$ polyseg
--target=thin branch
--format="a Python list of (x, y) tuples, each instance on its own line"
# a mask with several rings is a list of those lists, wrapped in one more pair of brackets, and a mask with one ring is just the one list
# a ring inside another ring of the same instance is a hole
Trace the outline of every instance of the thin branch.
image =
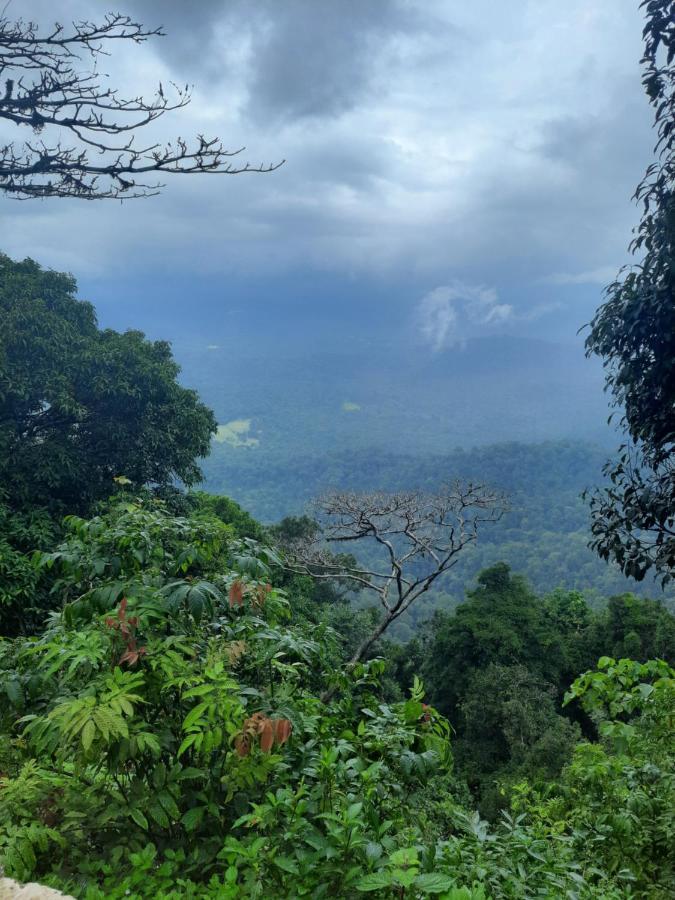
[[(94, 59), (107, 55), (106, 45), (111, 41), (123, 40), (139, 43), (164, 34), (160, 28), (147, 28), (127, 16), (110, 13), (100, 25), (86, 21), (73, 23), (69, 32), (58, 22), (50, 32), (41, 35), (35, 22), (11, 22), (0, 14), (0, 82), (4, 79), (4, 92), (0, 87), (0, 118), (37, 135), (53, 130), (59, 136), (53, 141), (10, 143), (0, 147), (0, 191), (19, 199), (60, 197), (128, 199), (155, 195), (164, 184), (145, 180), (146, 175), (271, 173), (284, 162), (236, 165), (231, 160), (244, 152), (245, 147), (228, 151), (220, 140), (199, 135), (192, 146), (182, 138), (163, 146), (152, 142), (142, 149), (134, 147), (134, 134), (166, 114), (185, 107), (191, 100), (190, 88), (171, 84), (171, 97), (160, 83), (151, 101), (139, 96), (129, 99), (121, 98), (115, 89), (103, 86), (96, 67), (89, 71), (79, 68), (83, 55)], [(124, 134), (122, 142), (112, 139)], [(94, 151), (98, 159), (89, 158)]]
[[(503, 496), (482, 486), (456, 484), (445, 487), (436, 494), (424, 494), (420, 492), (359, 494), (346, 492), (329, 494), (316, 501), (317, 528), (304, 543), (287, 548), (288, 570), (320, 579), (351, 579), (365, 590), (375, 593), (384, 609), (384, 615), (373, 631), (360, 644), (348, 664), (353, 667), (360, 661), (391, 624), (397, 619), (444, 574), (456, 564), (458, 556), (467, 545), (477, 540), (479, 528), (484, 524), (498, 521), (507, 507)], [(386, 567), (381, 571), (368, 571), (336, 562), (329, 549), (333, 544), (368, 542), (381, 550)], [(329, 689), (323, 699), (330, 699), (335, 691)]]

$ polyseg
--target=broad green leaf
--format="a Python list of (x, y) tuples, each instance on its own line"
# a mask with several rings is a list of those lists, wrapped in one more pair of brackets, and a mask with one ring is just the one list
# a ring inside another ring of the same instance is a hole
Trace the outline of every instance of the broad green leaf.
[(299, 870), (296, 861), (289, 857), (285, 856), (275, 856), (274, 861), (275, 865), (285, 871), (291, 874), (299, 874)]
[(96, 728), (92, 719), (88, 719), (82, 730), (81, 737), (82, 745), (85, 752), (88, 752), (93, 742), (96, 732)]
[(378, 872), (364, 876), (355, 883), (354, 887), (358, 890), (364, 892), (368, 892), (380, 890), (390, 887), (392, 884), (392, 878), (387, 872)]
[(429, 894), (439, 894), (451, 890), (455, 883), (454, 879), (447, 875), (440, 873), (426, 873), (417, 876), (414, 881), (414, 887), (423, 892)]
[(149, 827), (148, 821), (144, 814), (136, 807), (132, 807), (130, 810), (130, 815), (133, 820), (142, 828), (147, 831)]
[(187, 731), (197, 722), (208, 707), (209, 703), (205, 701), (194, 707), (187, 715), (183, 723), (183, 730)]
[(194, 831), (200, 824), (204, 815), (204, 807), (193, 807), (182, 815), (181, 822), (188, 832)]

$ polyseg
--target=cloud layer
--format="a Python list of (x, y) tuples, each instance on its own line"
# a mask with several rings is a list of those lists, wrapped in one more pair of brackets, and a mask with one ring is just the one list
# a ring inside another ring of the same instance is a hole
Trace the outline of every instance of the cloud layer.
[[(152, 136), (163, 139), (203, 132), (220, 135), (230, 147), (245, 144), (251, 162), (288, 159), (274, 175), (169, 179), (162, 197), (119, 205), (54, 201), (37, 204), (0, 200), (3, 250), (17, 256), (30, 254), (48, 265), (71, 270), (93, 282), (156, 271), (158, 283), (179, 273), (210, 279), (268, 278), (278, 286), (301, 273), (330, 274), (340, 279), (410, 283), (410, 303), (423, 294), (435, 345), (453, 341), (459, 315), (488, 327), (507, 321), (535, 321), (561, 306), (556, 290), (582, 290), (622, 264), (636, 212), (628, 200), (650, 154), (649, 110), (641, 94), (639, 65), (641, 22), (634, 3), (621, 0), (532, 0), (498, 5), (491, 0), (394, 0), (385, 4), (357, 0), (259, 0), (205, 0), (188, 8), (183, 1), (128, 0), (126, 9), (151, 25), (164, 23), (168, 37), (135, 47), (118, 47), (105, 65), (122, 92), (151, 94), (158, 80), (196, 83), (192, 106), (160, 122)], [(7, 13), (48, 23), (54, 18), (53, 0), (12, 0)], [(59, 19), (100, 16), (100, 5), (92, 0), (59, 0)], [(494, 284), (509, 303), (481, 300), (481, 294), (456, 296), (459, 284)]]
[(468, 285), (457, 282), (452, 285), (439, 286), (424, 296), (418, 305), (417, 314), (419, 331), (424, 341), (436, 352), (462, 342), (473, 333), (507, 322), (513, 317), (513, 307), (509, 304), (499, 303), (495, 288)]

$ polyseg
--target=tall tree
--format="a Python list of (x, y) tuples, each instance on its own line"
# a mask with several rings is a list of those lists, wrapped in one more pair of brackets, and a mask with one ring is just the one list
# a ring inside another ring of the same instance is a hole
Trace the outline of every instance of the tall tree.
[(119, 332), (98, 329), (93, 305), (76, 299), (76, 285), (72, 276), (45, 270), (31, 260), (15, 262), (0, 253), (0, 481), (12, 506), (43, 505), (71, 511), (86, 511), (94, 501), (111, 494), (115, 477), (123, 477), (136, 484), (167, 485), (178, 479), (190, 485), (201, 477), (196, 458), (206, 456), (216, 424), (213, 413), (200, 402), (195, 392), (182, 387), (177, 380), (179, 370), (167, 342), (150, 342), (138, 331)]
[(646, 22), (644, 29), (643, 84), (652, 107), (657, 138), (654, 160), (634, 194), (642, 206), (642, 217), (629, 249), (642, 257), (607, 288), (605, 301), (594, 317), (586, 344), (588, 353), (603, 356), (607, 374), (606, 383), (628, 437), (616, 460), (604, 467), (610, 484), (591, 495), (593, 546), (603, 558), (616, 560), (625, 574), (641, 579), (652, 569), (666, 582), (675, 573), (675, 66), (675, 2), (671, 0), (643, 0)]
[[(389, 494), (376, 492), (370, 493), (334, 492), (317, 501), (318, 527), (307, 542), (290, 547), (290, 570), (309, 575), (316, 579), (340, 579), (376, 596), (380, 607), (380, 620), (353, 652), (349, 665), (358, 664), (386, 630), (455, 565), (462, 550), (477, 540), (479, 527), (500, 520), (505, 508), (505, 500), (501, 495), (481, 485), (455, 483), (431, 494), (414, 491)], [(361, 550), (371, 554), (372, 564), (359, 562), (355, 567), (350, 557), (337, 557), (325, 546)], [(333, 696), (330, 690), (323, 699)]]
[(21, 198), (64, 196), (88, 199), (109, 198), (135, 198), (156, 193), (163, 186), (152, 178), (166, 174), (268, 172), (281, 164), (255, 165), (233, 162), (245, 149), (227, 150), (219, 139), (198, 135), (193, 145), (179, 137), (173, 144), (136, 143), (137, 133), (167, 113), (179, 109), (190, 102), (190, 90), (173, 85), (167, 94), (161, 82), (152, 100), (139, 95), (127, 100), (106, 84), (96, 65), (117, 43), (138, 44), (164, 33), (158, 28), (148, 28), (124, 15), (110, 13), (100, 22), (75, 22), (68, 30), (58, 23), (42, 33), (34, 22), (12, 21), (0, 12), (0, 81), (0, 118), (32, 134), (32, 138), (19, 143), (0, 144), (0, 191)]
[(453, 720), (457, 721), (459, 706), (466, 695), (470, 681), (476, 672), (485, 670), (489, 665), (524, 666), (540, 680), (554, 684), (558, 683), (560, 670), (564, 665), (560, 635), (548, 617), (545, 606), (532, 592), (522, 577), (513, 574), (505, 563), (498, 563), (479, 574), (476, 587), (468, 592), (466, 601), (460, 605), (453, 616), (438, 612), (428, 626), (430, 637), (422, 673), (434, 703)]

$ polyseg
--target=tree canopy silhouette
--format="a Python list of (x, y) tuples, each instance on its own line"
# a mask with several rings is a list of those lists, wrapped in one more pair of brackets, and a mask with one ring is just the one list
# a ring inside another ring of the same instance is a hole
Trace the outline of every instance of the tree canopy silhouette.
[(610, 484), (591, 496), (593, 545), (602, 558), (615, 560), (626, 575), (641, 579), (652, 569), (666, 582), (675, 573), (675, 214), (675, 4), (672, 0), (643, 0), (647, 20), (644, 27), (643, 84), (654, 113), (654, 125), (657, 135), (654, 160), (633, 195), (642, 206), (642, 216), (629, 249), (640, 256), (638, 264), (623, 272), (607, 289), (607, 298), (594, 317), (586, 344), (588, 352), (603, 357), (607, 373), (606, 384), (629, 439), (620, 449), (618, 460), (609, 462), (604, 469)]

